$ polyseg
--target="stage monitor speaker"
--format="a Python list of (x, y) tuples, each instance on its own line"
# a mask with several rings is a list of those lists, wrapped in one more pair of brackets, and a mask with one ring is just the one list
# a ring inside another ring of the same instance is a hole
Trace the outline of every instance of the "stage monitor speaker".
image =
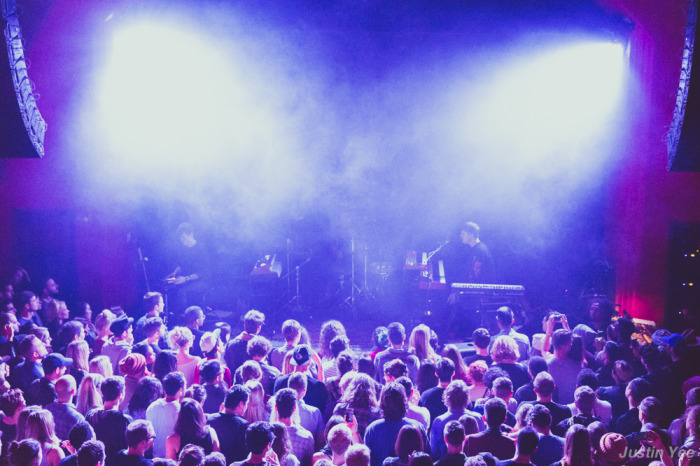
[[(667, 136), (668, 160), (668, 171), (693, 172), (700, 171), (700, 51), (696, 46), (696, 34), (698, 11), (698, 0), (688, 0), (688, 15), (679, 86), (673, 121)], [(695, 69), (693, 69), (694, 55), (697, 51), (698, 57)]]
[(44, 138), (46, 130), (46, 124), (38, 109), (32, 83), (28, 76), (22, 37), (20, 29), (15, 0), (2, 0), (2, 7), (4, 32), (4, 47), (0, 47), (0, 158), (39, 158), (44, 156)]

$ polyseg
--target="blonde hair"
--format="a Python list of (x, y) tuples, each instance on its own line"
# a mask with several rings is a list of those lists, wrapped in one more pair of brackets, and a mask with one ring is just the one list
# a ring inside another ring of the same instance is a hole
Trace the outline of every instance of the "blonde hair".
[(243, 416), (249, 423), (260, 421), (268, 421), (268, 415), (264, 400), (264, 390), (262, 385), (259, 381), (249, 380), (245, 385), (250, 391), (249, 401)]
[(178, 350), (184, 348), (194, 340), (194, 336), (190, 329), (186, 327), (176, 327), (168, 333), (168, 340), (172, 348)]
[(77, 395), (76, 410), (85, 416), (92, 408), (103, 408), (103, 402), (101, 394), (99, 389), (104, 379), (101, 374), (86, 374), (80, 384)]
[(84, 340), (77, 340), (68, 344), (66, 351), (66, 357), (73, 359), (73, 367), (87, 372), (89, 369), (89, 344)]
[(95, 317), (95, 327), (99, 334), (103, 332), (103, 331), (108, 330), (112, 322), (112, 321), (116, 319), (116, 315), (109, 310), (105, 309)]
[(56, 446), (60, 446), (60, 441), (55, 434), (55, 425), (52, 413), (49, 411), (44, 409), (40, 409), (29, 414), (26, 425), (26, 432), (25, 434), (27, 438), (32, 438), (40, 442), (42, 445), (48, 443)]
[(420, 361), (429, 360), (435, 362), (437, 359), (437, 355), (430, 343), (431, 330), (426, 324), (420, 324), (412, 330), (409, 340), (409, 351), (416, 355)]
[(505, 335), (500, 335), (495, 339), (490, 352), (492, 358), (495, 363), (499, 363), (508, 360), (517, 361), (520, 355), (516, 341), (512, 337)]
[(113, 367), (111, 362), (109, 358), (103, 354), (92, 359), (89, 364), (89, 372), (102, 375), (105, 378), (110, 377), (115, 374), (113, 374)]

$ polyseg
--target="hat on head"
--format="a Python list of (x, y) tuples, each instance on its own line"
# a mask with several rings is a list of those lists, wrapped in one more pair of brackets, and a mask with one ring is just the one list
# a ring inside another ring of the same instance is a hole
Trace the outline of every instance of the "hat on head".
[(129, 327), (133, 325), (134, 319), (124, 316), (123, 316), (116, 319), (112, 322), (110, 326), (110, 330), (115, 336), (119, 336), (123, 334)]
[(212, 351), (217, 345), (219, 341), (220, 329), (216, 329), (212, 332), (205, 332), (200, 339), (200, 348), (202, 352), (206, 354)]
[(292, 365), (301, 366), (308, 364), (311, 358), (311, 349), (306, 345), (299, 345), (293, 350), (291, 362)]
[(143, 376), (146, 366), (146, 361), (145, 356), (139, 353), (130, 353), (119, 362), (119, 366), (120, 372), (126, 376), (139, 377)]
[(627, 443), (625, 437), (618, 433), (611, 432), (605, 434), (601, 437), (599, 445), (600, 447), (600, 451), (603, 456), (604, 461), (613, 464), (622, 464), (625, 460), (625, 452), (627, 448)]
[(42, 363), (42, 367), (45, 374), (49, 374), (54, 372), (58, 368), (66, 366), (70, 366), (73, 364), (73, 360), (65, 357), (58, 353), (51, 353), (43, 358)]
[(662, 337), (661, 340), (668, 345), (675, 348), (679, 345), (683, 339), (683, 336), (677, 333), (674, 333), (669, 336), (665, 337)]

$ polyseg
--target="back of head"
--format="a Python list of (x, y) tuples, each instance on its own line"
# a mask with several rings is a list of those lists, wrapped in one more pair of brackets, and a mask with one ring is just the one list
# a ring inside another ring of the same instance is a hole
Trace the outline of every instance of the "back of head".
[(274, 436), (272, 426), (267, 422), (260, 421), (250, 424), (248, 427), (245, 434), (245, 439), (246, 447), (254, 454), (262, 454), (266, 447), (274, 440)]
[(513, 393), (513, 385), (511, 380), (507, 377), (500, 377), (495, 379), (493, 385), (493, 391), (495, 396), (501, 398), (505, 398), (510, 397)]
[(384, 374), (388, 376), (393, 377), (394, 379), (408, 375), (408, 368), (406, 364), (400, 359), (395, 359), (385, 363), (384, 366)]
[(260, 380), (262, 377), (262, 370), (258, 361), (253, 360), (245, 361), (241, 367), (241, 375), (243, 383), (253, 380)]
[(263, 358), (267, 356), (270, 352), (272, 348), (270, 342), (265, 338), (261, 336), (255, 336), (248, 342), (247, 347), (247, 351), (248, 355), (252, 358)]
[(348, 338), (344, 335), (339, 335), (331, 340), (330, 344), (330, 348), (333, 358), (337, 358), (340, 353), (350, 348), (350, 343)]
[(416, 425), (408, 424), (401, 427), (398, 434), (395, 444), (395, 451), (397, 456), (403, 461), (407, 461), (409, 455), (415, 451), (422, 451), (424, 447), (423, 438), (420, 430)]
[(405, 416), (408, 406), (405, 392), (402, 386), (394, 381), (386, 384), (382, 390), (381, 394), (380, 409), (382, 410), (384, 419), (389, 421), (400, 420)]
[(149, 292), (144, 295), (143, 301), (144, 305), (144, 311), (149, 312), (155, 308), (159, 304), (161, 299), (163, 298), (161, 292)]
[(576, 407), (584, 414), (589, 415), (592, 413), (595, 406), (596, 399), (596, 395), (594, 391), (590, 387), (586, 386), (581, 386), (576, 389), (574, 394), (575, 402)]
[(513, 338), (507, 335), (500, 335), (495, 340), (491, 348), (490, 354), (494, 362), (498, 363), (506, 361), (515, 361), (519, 359), (520, 355), (517, 343)]
[(95, 440), (87, 440), (80, 448), (77, 453), (78, 461), (78, 466), (97, 466), (97, 463), (104, 464), (105, 458), (105, 446), (101, 441)]
[(227, 462), (225, 457), (222, 453), (218, 452), (213, 452), (206, 456), (200, 466), (227, 466)]
[(241, 402), (245, 404), (248, 400), (250, 396), (250, 390), (243, 385), (235, 384), (228, 391), (225, 396), (224, 407), (231, 410), (235, 409), (239, 406)]
[(569, 466), (588, 466), (592, 465), (592, 460), (590, 438), (587, 428), (578, 424), (570, 426), (566, 434), (564, 449), (564, 457), (562, 461)]
[(454, 411), (461, 411), (465, 409), (469, 403), (469, 393), (467, 385), (461, 380), (454, 380), (446, 387), (443, 393), (443, 402), (448, 409)]
[(144, 420), (137, 420), (132, 422), (127, 426), (126, 433), (126, 438), (127, 444), (130, 448), (134, 448), (138, 447), (139, 443), (149, 439), (150, 433), (153, 429), (150, 421)]
[(200, 366), (200, 375), (202, 383), (213, 384), (219, 376), (223, 374), (223, 367), (221, 363), (217, 360), (209, 360)]
[(205, 457), (205, 453), (202, 447), (193, 444), (189, 444), (184, 446), (179, 455), (179, 461), (178, 466), (200, 466), (203, 461)]
[(352, 433), (347, 425), (341, 424), (332, 428), (329, 432), (327, 438), (327, 442), (334, 455), (338, 455), (344, 457), (345, 453), (352, 443)]
[(161, 380), (164, 380), (165, 376), (170, 373), (177, 370), (177, 355), (172, 351), (164, 350), (156, 355), (153, 370), (154, 375)]
[(417, 451), (409, 456), (408, 466), (431, 466), (433, 462), (432, 463), (432, 458), (428, 453)]
[(410, 378), (406, 376), (403, 376), (396, 379), (395, 382), (399, 384), (403, 387), (408, 398), (412, 392), (414, 388), (413, 382)]
[(443, 430), (443, 434), (446, 442), (448, 445), (457, 446), (461, 446), (463, 443), (466, 436), (464, 428), (462, 424), (458, 421), (449, 421), (445, 426)]
[(583, 368), (579, 373), (577, 380), (577, 387), (587, 386), (596, 391), (599, 387), (599, 382), (597, 376), (594, 371), (588, 368)]
[(643, 378), (639, 377), (632, 380), (628, 383), (627, 389), (632, 400), (636, 404), (641, 403), (643, 399), (650, 395), (651, 391), (651, 385)]
[(475, 346), (481, 349), (487, 349), (490, 342), (490, 334), (488, 330), (484, 328), (478, 328), (473, 332), (472, 339), (473, 337), (473, 342)]
[(167, 374), (162, 381), (163, 389), (166, 395), (167, 396), (172, 397), (176, 396), (179, 391), (185, 388), (186, 381), (183, 373), (178, 371)]
[(189, 306), (185, 311), (185, 322), (187, 326), (191, 326), (195, 324), (200, 318), (204, 316), (203, 310), (198, 306)]
[(17, 388), (13, 388), (8, 391), (0, 396), (0, 409), (5, 417), (10, 417), (14, 416), (16, 412), (25, 402), (23, 394), (21, 390)]
[(300, 394), (307, 390), (308, 381), (307, 376), (303, 373), (296, 372), (291, 374), (288, 380), (288, 388), (293, 389), (296, 393)]
[(372, 360), (369, 356), (366, 355), (359, 358), (357, 362), (357, 370), (359, 373), (363, 373), (373, 377), (375, 376), (375, 368), (374, 364)]
[(487, 423), (490, 428), (497, 428), (506, 421), (507, 407), (504, 401), (498, 398), (491, 398), (486, 403), (484, 409)]
[(594, 421), (587, 426), (587, 429), (589, 432), (591, 444), (593, 449), (597, 451), (599, 448), (600, 440), (604, 434), (608, 433), (607, 426), (603, 422), (599, 421)]
[(282, 334), (286, 342), (290, 343), (294, 341), (298, 337), (301, 330), (301, 326), (298, 321), (291, 319), (285, 321), (282, 325)]
[(346, 350), (341, 352), (338, 356), (336, 361), (339, 372), (341, 376), (351, 371), (355, 368), (357, 361), (357, 357), (352, 350)]
[(639, 406), (639, 411), (644, 417), (645, 422), (648, 423), (658, 424), (661, 422), (664, 415), (664, 408), (661, 402), (658, 398), (651, 396), (646, 396), (642, 401)]
[(558, 329), (553, 333), (552, 338), (552, 345), (555, 350), (563, 350), (569, 348), (571, 345), (572, 339), (572, 335), (571, 331), (563, 329)]
[(504, 306), (497, 309), (496, 313), (496, 317), (499, 324), (504, 327), (507, 327), (511, 326), (514, 320), (514, 313), (508, 306)]
[(554, 381), (551, 375), (547, 372), (542, 372), (536, 376), (533, 385), (537, 395), (544, 397), (548, 397), (552, 395), (554, 391), (555, 387)]
[(528, 456), (532, 454), (537, 449), (539, 442), (538, 434), (532, 427), (526, 426), (518, 432), (516, 444), (517, 446), (517, 450), (519, 454)]
[(265, 323), (265, 318), (264, 314), (256, 310), (250, 310), (245, 314), (243, 322), (244, 330), (248, 333), (257, 333), (258, 329)]
[(387, 327), (389, 340), (393, 345), (401, 345), (405, 338), (405, 327), (401, 323), (397, 322), (393, 322)]
[(41, 460), (42, 449), (40, 443), (34, 439), (25, 439), (18, 442), (12, 442), (9, 447), (9, 457), (10, 463), (14, 466), (38, 466)]
[(440, 382), (445, 383), (450, 382), (454, 374), (455, 370), (454, 363), (450, 359), (446, 358), (439, 358), (436, 365), (435, 371), (437, 375)]
[(368, 447), (362, 444), (355, 444), (348, 448), (345, 455), (346, 465), (349, 466), (370, 466), (370, 451)]
[(539, 356), (534, 356), (529, 359), (528, 364), (528, 368), (532, 378), (535, 378), (539, 373), (544, 372), (548, 370), (548, 366), (546, 360)]
[(102, 394), (103, 400), (106, 402), (111, 402), (117, 400), (118, 397), (124, 393), (125, 388), (124, 379), (118, 376), (113, 376), (105, 379), (102, 383), (100, 390)]
[(550, 428), (552, 420), (551, 414), (549, 410), (546, 406), (539, 404), (534, 404), (527, 416), (527, 423), (541, 430)]
[(73, 448), (78, 449), (87, 441), (93, 438), (95, 434), (93, 429), (91, 425), (86, 421), (80, 420), (71, 428), (68, 435), (68, 439), (70, 443)]
[(275, 405), (277, 409), (280, 419), (286, 419), (290, 418), (293, 412), (296, 405), (297, 399), (297, 393), (290, 388), (279, 390), (275, 395)]

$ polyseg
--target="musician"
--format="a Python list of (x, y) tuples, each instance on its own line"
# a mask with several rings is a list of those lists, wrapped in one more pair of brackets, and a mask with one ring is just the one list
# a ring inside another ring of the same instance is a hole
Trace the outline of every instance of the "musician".
[[(453, 266), (454, 269), (450, 275), (450, 282), (469, 283), (494, 283), (494, 273), (493, 258), (487, 246), (479, 239), (480, 229), (479, 225), (473, 222), (467, 222), (462, 227), (460, 231), (461, 244), (456, 248)], [(456, 296), (453, 291), (448, 298), (448, 304), (454, 304)]]
[(195, 239), (193, 226), (189, 223), (182, 223), (177, 227), (176, 234), (182, 246), (178, 251), (177, 268), (167, 277), (174, 286), (173, 307), (175, 311), (184, 311), (187, 307), (195, 305), (203, 306), (204, 296), (207, 286), (207, 278), (209, 270), (209, 260), (208, 255), (203, 245)]

